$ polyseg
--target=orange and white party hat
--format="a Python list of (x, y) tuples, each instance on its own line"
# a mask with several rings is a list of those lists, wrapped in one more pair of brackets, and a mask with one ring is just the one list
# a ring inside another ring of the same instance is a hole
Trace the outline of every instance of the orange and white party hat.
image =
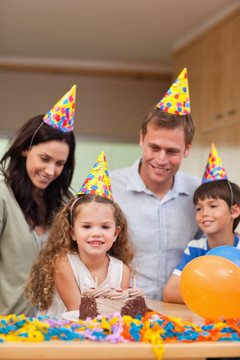
[(104, 152), (101, 152), (90, 173), (84, 182), (81, 188), (78, 193), (78, 195), (85, 194), (93, 194), (101, 196), (106, 197), (114, 201), (112, 193), (111, 187), (108, 170), (105, 156)]
[(73, 85), (71, 89), (61, 98), (47, 114), (43, 117), (43, 121), (47, 124), (56, 129), (60, 130), (64, 132), (72, 132), (73, 130), (73, 126), (75, 109), (76, 89), (76, 85)]
[(212, 144), (208, 159), (208, 160), (204, 174), (202, 179), (202, 183), (210, 182), (218, 180), (227, 180), (228, 178), (225, 168), (224, 168), (221, 160), (218, 155), (218, 153), (216, 149), (214, 144)]
[(184, 68), (178, 77), (165, 94), (163, 98), (158, 102), (157, 107), (164, 111), (172, 114), (181, 115), (186, 115), (190, 113), (190, 103), (189, 92), (188, 81), (187, 70), (188, 69)]

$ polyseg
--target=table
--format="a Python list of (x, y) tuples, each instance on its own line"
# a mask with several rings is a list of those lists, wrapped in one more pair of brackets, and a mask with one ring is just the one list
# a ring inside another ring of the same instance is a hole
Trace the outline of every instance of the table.
[[(107, 359), (122, 360), (130, 359), (141, 360), (143, 359), (148, 360), (152, 359), (156, 360), (155, 356), (152, 350), (152, 345), (147, 343), (129, 343), (113, 344), (105, 342), (99, 343), (86, 340), (82, 341), (64, 341), (52, 340), (48, 342), (29, 343), (19, 342), (10, 342), (0, 343), (0, 360), (88, 360), (103, 360)], [(186, 360), (191, 359), (198, 360), (202, 360), (206, 358), (223, 357), (240, 357), (240, 342), (225, 341), (223, 342), (213, 342), (177, 343), (164, 344), (164, 359), (171, 359)], [(203, 319), (190, 311), (185, 305), (179, 304), (173, 304), (154, 301), (149, 301), (148, 306), (152, 309), (166, 316), (170, 316), (194, 323), (199, 324), (203, 324)]]

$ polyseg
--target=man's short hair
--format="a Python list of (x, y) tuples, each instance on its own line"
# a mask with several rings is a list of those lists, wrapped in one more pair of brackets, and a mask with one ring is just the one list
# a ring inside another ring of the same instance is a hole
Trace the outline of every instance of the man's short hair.
[(148, 124), (152, 124), (159, 128), (163, 128), (172, 129), (182, 126), (184, 131), (185, 137), (185, 148), (192, 142), (194, 135), (195, 130), (193, 122), (191, 115), (178, 115), (169, 113), (164, 111), (160, 109), (155, 105), (145, 114), (142, 124), (141, 128), (143, 139), (147, 132)]

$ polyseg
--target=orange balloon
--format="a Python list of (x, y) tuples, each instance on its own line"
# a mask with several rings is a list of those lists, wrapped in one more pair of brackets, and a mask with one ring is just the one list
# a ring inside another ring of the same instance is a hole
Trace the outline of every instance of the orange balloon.
[(216, 321), (223, 317), (227, 319), (240, 319), (240, 269), (236, 264), (229, 260), (220, 256), (212, 255), (205, 255), (196, 258), (189, 262), (184, 268), (181, 274), (180, 281), (180, 290), (183, 300), (190, 309), (198, 315), (204, 318), (214, 320)]

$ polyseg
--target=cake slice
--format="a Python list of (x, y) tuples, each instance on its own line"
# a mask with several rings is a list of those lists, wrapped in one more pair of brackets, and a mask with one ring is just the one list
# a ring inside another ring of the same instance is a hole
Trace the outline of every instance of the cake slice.
[(121, 315), (128, 315), (134, 318), (138, 315), (144, 316), (147, 311), (151, 311), (146, 304), (144, 292), (142, 289), (136, 288), (128, 288), (127, 290), (108, 288), (98, 288), (89, 288), (85, 290), (81, 298), (81, 301), (79, 309), (79, 319), (84, 320), (89, 317), (94, 318), (98, 315), (108, 315), (112, 313), (121, 313)]

